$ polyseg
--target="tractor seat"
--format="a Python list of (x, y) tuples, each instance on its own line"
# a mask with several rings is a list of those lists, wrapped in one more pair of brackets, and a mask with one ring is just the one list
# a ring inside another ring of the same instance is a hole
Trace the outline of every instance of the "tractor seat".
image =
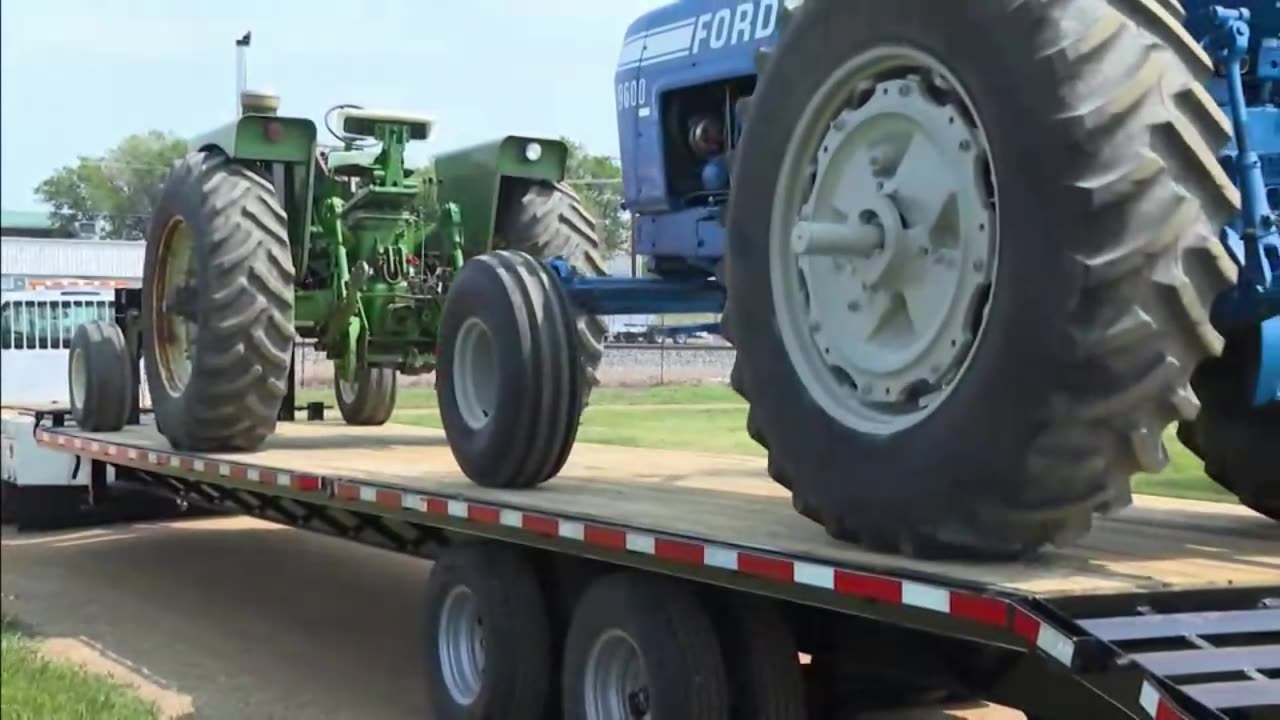
[(356, 137), (375, 139), (375, 127), (379, 124), (393, 124), (409, 126), (409, 141), (426, 141), (434, 128), (435, 120), (431, 117), (424, 115), (381, 110), (375, 110), (359, 108), (343, 108), (337, 112), (338, 126), (344, 134)]

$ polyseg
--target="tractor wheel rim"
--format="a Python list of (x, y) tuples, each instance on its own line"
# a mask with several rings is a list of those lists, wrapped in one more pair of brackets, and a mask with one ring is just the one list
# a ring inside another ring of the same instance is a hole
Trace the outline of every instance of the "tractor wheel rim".
[(83, 407), (84, 401), (87, 396), (88, 371), (85, 353), (77, 347), (70, 352), (70, 373), (71, 377), (70, 398), (72, 405), (78, 407)]
[(915, 425), (939, 407), (963, 375), (981, 338), (997, 271), (998, 233), (994, 171), (987, 136), (963, 87), (942, 63), (916, 49), (884, 45), (859, 55), (835, 72), (807, 107), (786, 150), (775, 194), (770, 238), (771, 288), (782, 338), (792, 366), (814, 400), (843, 425), (867, 434), (888, 434)]
[(344, 403), (349, 405), (354, 403), (359, 391), (359, 381), (348, 381), (339, 379), (337, 384), (339, 396)]
[(591, 720), (639, 720), (650, 717), (649, 681), (642, 656), (636, 644), (629, 635), (617, 628), (601, 634), (590, 650), (585, 668), (584, 686), (585, 717)]
[(475, 595), (465, 586), (457, 586), (449, 592), (442, 606), (437, 646), (444, 681), (448, 691), (455, 702), (463, 706), (472, 705), (482, 690), (485, 655), (484, 626)]
[(183, 317), (172, 307), (178, 300), (178, 292), (192, 285), (193, 271), (192, 261), (194, 244), (189, 227), (181, 218), (175, 217), (164, 228), (157, 253), (157, 266), (155, 296), (152, 321), (155, 345), (161, 379), (168, 393), (177, 397), (183, 393), (191, 377), (195, 351), (196, 325), (189, 317)]
[(465, 422), (474, 430), (480, 430), (488, 424), (494, 412), (496, 403), (498, 374), (496, 344), (487, 326), (477, 318), (470, 318), (463, 323), (458, 332), (453, 365), (454, 387), (456, 403)]

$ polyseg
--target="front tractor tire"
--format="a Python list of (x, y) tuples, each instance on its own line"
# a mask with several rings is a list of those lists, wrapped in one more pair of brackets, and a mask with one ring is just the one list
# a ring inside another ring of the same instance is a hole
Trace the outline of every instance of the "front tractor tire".
[[(1128, 504), (1131, 474), (1162, 469), (1168, 458), (1160, 435), (1171, 421), (1195, 417), (1199, 405), (1188, 379), (1197, 364), (1221, 352), (1223, 340), (1208, 324), (1208, 305), (1237, 272), (1217, 240), (1218, 229), (1238, 212), (1239, 195), (1214, 157), (1229, 138), (1229, 125), (1200, 84), (1213, 67), (1161, 0), (1066, 0), (1027, 2), (902, 0), (888, 14), (879, 0), (808, 0), (787, 21), (783, 37), (764, 68), (752, 102), (771, 114), (747, 124), (737, 155), (728, 230), (726, 333), (738, 349), (732, 384), (751, 404), (747, 430), (769, 451), (769, 474), (792, 491), (795, 507), (837, 537), (895, 553), (1010, 557), (1084, 535), (1095, 512)], [(973, 42), (977, 32), (1000, 42)]]
[(463, 473), (480, 486), (503, 488), (530, 488), (555, 476), (563, 466), (573, 446), (583, 406), (586, 382), (576, 336), (577, 327), (572, 307), (554, 272), (545, 264), (524, 253), (502, 250), (469, 259), (450, 286), (441, 321), (437, 374), (437, 393), (442, 422), (449, 446)]
[(335, 378), (334, 382), (336, 403), (344, 420), (350, 426), (378, 426), (388, 422), (395, 409), (397, 397), (397, 374), (395, 368), (380, 368), (366, 367), (357, 369), (355, 380), (351, 382), (344, 381), (335, 367)]
[(1252, 404), (1252, 383), (1257, 376), (1261, 337), (1258, 329), (1250, 329), (1231, 335), (1222, 356), (1204, 363), (1196, 370), (1192, 383), (1203, 405), (1201, 412), (1194, 420), (1180, 423), (1177, 437), (1193, 452), (1203, 460), (1206, 474), (1224, 489), (1236, 496), (1242, 504), (1271, 519), (1280, 521), (1280, 473), (1276, 470), (1277, 440), (1280, 436), (1280, 404), (1274, 403), (1259, 407)]
[(118, 325), (111, 321), (99, 320), (80, 325), (73, 334), (68, 359), (69, 398), (72, 417), (78, 427), (89, 432), (113, 432), (121, 430), (127, 422), (132, 408), (135, 371), (124, 335)]
[(147, 378), (158, 426), (175, 449), (197, 451), (247, 451), (259, 447), (275, 430), (279, 409), (285, 396), (295, 334), (292, 322), (294, 273), (284, 213), (269, 182), (257, 172), (216, 152), (192, 152), (179, 163), (169, 177), (152, 218), (144, 262), (143, 305), (143, 342)]

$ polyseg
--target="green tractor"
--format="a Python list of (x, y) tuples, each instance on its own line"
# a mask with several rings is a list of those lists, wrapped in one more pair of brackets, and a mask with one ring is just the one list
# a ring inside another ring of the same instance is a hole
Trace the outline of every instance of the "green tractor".
[[(396, 402), (397, 376), (430, 373), (436, 368), (438, 331), (450, 281), (469, 257), (505, 247), (539, 257), (567, 257), (584, 275), (605, 275), (593, 221), (564, 180), (568, 149), (564, 143), (544, 138), (510, 136), (434, 158), (434, 177), (406, 168), (406, 145), (427, 140), (434, 126), (430, 118), (339, 105), (326, 112), (324, 125), (341, 145), (319, 146), (314, 121), (278, 115), (279, 99), (265, 93), (242, 92), (240, 118), (193, 141), (167, 181), (153, 216), (147, 242), (139, 323), (144, 364), (157, 426), (174, 448), (197, 451), (238, 451), (256, 449), (273, 433), (288, 388), (296, 340), (309, 340), (333, 362), (337, 406), (348, 425), (378, 425), (388, 421)], [(601, 355), (604, 325), (596, 316), (574, 317), (588, 388)], [(72, 402), (78, 423), (106, 430), (121, 424), (119, 402)], [(95, 399), (114, 378), (89, 368), (71, 394)], [(105, 324), (98, 335), (113, 348), (125, 347), (118, 328)], [(105, 350), (85, 347), (84, 358), (100, 357)]]

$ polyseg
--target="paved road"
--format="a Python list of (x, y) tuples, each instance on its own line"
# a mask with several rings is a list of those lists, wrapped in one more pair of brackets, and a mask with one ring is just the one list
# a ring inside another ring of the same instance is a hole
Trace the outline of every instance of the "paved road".
[(430, 563), (244, 518), (216, 518), (175, 523), (32, 535), (4, 533), (0, 579), (4, 607), (43, 634), (85, 638), (144, 668), (160, 680), (193, 697), (200, 720), (401, 720), (426, 718), (419, 677), (420, 603)]

